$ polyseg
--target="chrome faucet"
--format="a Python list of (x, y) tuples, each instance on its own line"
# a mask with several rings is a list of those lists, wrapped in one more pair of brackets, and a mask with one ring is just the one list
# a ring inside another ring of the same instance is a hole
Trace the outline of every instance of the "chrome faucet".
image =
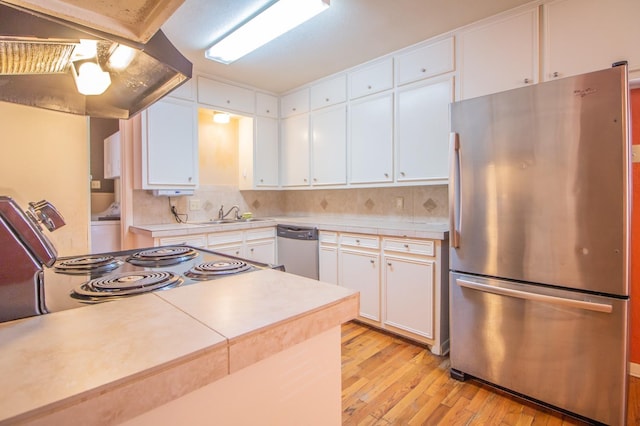
[(227, 212), (228, 213), (224, 213), (224, 207), (222, 204), (218, 212), (218, 219), (221, 220), (225, 218), (227, 216), (235, 209), (236, 213), (235, 215), (235, 219), (237, 220), (241, 219), (241, 216), (239, 212), (239, 206), (237, 205), (232, 206)]

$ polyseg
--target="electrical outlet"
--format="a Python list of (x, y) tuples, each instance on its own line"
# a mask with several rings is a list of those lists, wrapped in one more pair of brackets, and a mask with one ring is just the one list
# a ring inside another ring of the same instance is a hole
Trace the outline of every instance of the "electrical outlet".
[(91, 180), (91, 189), (100, 189), (101, 187), (101, 181), (99, 180)]
[(404, 205), (404, 201), (403, 197), (396, 197), (396, 208), (399, 209), (403, 209)]
[(197, 211), (201, 209), (201, 204), (199, 199), (193, 199), (189, 200), (189, 210), (193, 211)]

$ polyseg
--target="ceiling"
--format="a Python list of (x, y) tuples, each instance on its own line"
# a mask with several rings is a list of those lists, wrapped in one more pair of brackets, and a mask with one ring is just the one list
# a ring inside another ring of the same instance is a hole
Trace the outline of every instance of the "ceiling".
[(212, 75), (279, 94), (302, 85), (467, 24), (526, 3), (532, 0), (332, 0), (328, 10), (228, 66), (204, 59), (204, 49), (272, 0), (186, 0), (161, 28), (172, 42), (193, 64), (196, 72)]

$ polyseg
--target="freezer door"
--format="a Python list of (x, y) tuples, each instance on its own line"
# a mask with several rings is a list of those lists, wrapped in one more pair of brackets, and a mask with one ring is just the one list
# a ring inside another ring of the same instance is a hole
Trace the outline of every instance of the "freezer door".
[(451, 368), (474, 376), (543, 402), (607, 424), (625, 425), (627, 390), (627, 319), (628, 299), (617, 299), (458, 274), (451, 275), (451, 329), (450, 352)]
[(628, 295), (627, 274), (630, 149), (628, 135), (626, 66), (610, 69), (468, 100), (452, 104), (452, 162), (450, 184), (452, 231), (451, 270), (618, 295)]

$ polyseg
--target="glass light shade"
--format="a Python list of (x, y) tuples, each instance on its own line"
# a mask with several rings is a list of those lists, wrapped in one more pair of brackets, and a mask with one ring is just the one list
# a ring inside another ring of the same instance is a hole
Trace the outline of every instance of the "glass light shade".
[(119, 44), (114, 50), (109, 58), (108, 62), (110, 67), (117, 70), (122, 70), (126, 68), (132, 61), (135, 55), (135, 50), (127, 46)]
[(77, 64), (75, 63), (72, 64), (73, 73), (78, 91), (84, 95), (100, 95), (108, 88), (111, 83), (109, 72), (104, 72), (96, 62), (82, 62)]
[(262, 12), (213, 45), (205, 51), (205, 58), (227, 64), (231, 63), (236, 60), (315, 16), (329, 7), (329, 0), (279, 0)]

